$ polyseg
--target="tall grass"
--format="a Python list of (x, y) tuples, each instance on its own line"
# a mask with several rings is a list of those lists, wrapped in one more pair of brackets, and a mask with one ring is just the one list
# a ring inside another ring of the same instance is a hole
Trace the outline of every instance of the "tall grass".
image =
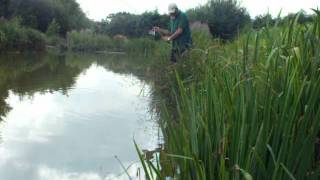
[(112, 41), (110, 37), (103, 35), (97, 34), (93, 32), (89, 31), (72, 31), (67, 34), (67, 46), (69, 50), (76, 51), (84, 51), (88, 52), (93, 51), (99, 51), (109, 49), (112, 47)]
[(89, 30), (87, 31), (72, 31), (67, 34), (67, 46), (69, 50), (74, 51), (90, 52), (101, 51), (124, 51), (129, 53), (134, 52), (142, 52), (146, 54), (146, 55), (152, 53), (155, 48), (156, 42), (155, 42), (149, 38), (140, 38), (124, 40), (116, 40), (108, 36), (109, 35), (95, 33)]
[(159, 161), (155, 165), (148, 160), (144, 160), (138, 146), (137, 150), (142, 161), (148, 179), (163, 179), (167, 176), (185, 180), (190, 179), (319, 179), (320, 175), (319, 147), (320, 113), (320, 12), (316, 11), (317, 15), (311, 25), (302, 26), (297, 24), (298, 16), (283, 27), (265, 28), (257, 32), (252, 32), (242, 35), (234, 42), (227, 44), (212, 42), (207, 50), (197, 51), (192, 51), (189, 57), (181, 63), (167, 80), (172, 79), (171, 93), (174, 94), (174, 110), (177, 114), (172, 116), (172, 108), (168, 106), (168, 100), (164, 104), (161, 115), (161, 124), (165, 142), (164, 149), (160, 153)]

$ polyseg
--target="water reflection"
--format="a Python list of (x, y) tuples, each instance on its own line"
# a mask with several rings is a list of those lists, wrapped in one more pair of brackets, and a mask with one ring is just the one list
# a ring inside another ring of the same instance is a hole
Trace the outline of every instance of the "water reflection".
[[(26, 57), (16, 56), (14, 62), (2, 57), (0, 63), (0, 100), (1, 114), (4, 121), (1, 128), (2, 141), (0, 145), (0, 177), (9, 180), (27, 179), (32, 180), (78, 179), (94, 180), (120, 178), (127, 179), (126, 176), (115, 177), (122, 172), (120, 165), (114, 156), (117, 155), (124, 165), (128, 166), (138, 160), (133, 145), (133, 137), (145, 148), (154, 148), (157, 143), (157, 126), (152, 119), (152, 114), (148, 111), (150, 103), (150, 88), (145, 82), (138, 79), (124, 64), (117, 61), (122, 57), (113, 57), (113, 59), (102, 57), (78, 55), (68, 55), (62, 56), (46, 55), (35, 58), (31, 55)], [(129, 171), (135, 175), (137, 168), (135, 164)], [(112, 71), (106, 68), (118, 67)]]

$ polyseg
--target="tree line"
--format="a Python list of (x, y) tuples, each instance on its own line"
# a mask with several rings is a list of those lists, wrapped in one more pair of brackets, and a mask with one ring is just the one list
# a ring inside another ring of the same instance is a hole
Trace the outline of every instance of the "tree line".
[[(245, 27), (250, 28), (259, 29), (269, 25), (272, 26), (277, 23), (281, 25), (295, 17), (296, 13), (292, 13), (282, 18), (278, 17), (274, 18), (269, 14), (260, 15), (254, 18), (251, 18), (246, 8), (241, 6), (238, 0), (211, 0), (204, 5), (189, 9), (187, 12), (191, 23), (198, 22), (208, 24), (211, 35), (215, 38), (220, 38), (226, 40), (231, 40), (235, 38), (239, 31), (243, 30)], [(100, 22), (96, 22), (95, 30), (96, 32), (111, 35), (122, 34), (131, 37), (140, 37), (146, 35), (148, 30), (155, 25), (166, 28), (169, 23), (169, 17), (166, 15), (161, 15), (156, 11), (148, 12), (138, 15), (125, 12), (118, 13), (109, 15), (109, 16)], [(310, 22), (313, 20), (313, 16), (307, 14), (303, 11), (301, 11), (298, 19), (298, 23), (302, 24)]]
[[(170, 20), (168, 16), (161, 14), (157, 11), (151, 11), (140, 14), (134, 14), (126, 12), (122, 12), (108, 15), (105, 19), (95, 22), (89, 19), (80, 7), (76, 0), (0, 0), (0, 49), (7, 46), (14, 48), (20, 43), (19, 47), (29, 46), (28, 43), (33, 40), (35, 44), (42, 39), (41, 34), (37, 34), (34, 30), (44, 33), (49, 37), (58, 36), (67, 39), (68, 33), (74, 30), (78, 31), (85, 29), (89, 29), (91, 33), (103, 34), (109, 36), (113, 36), (119, 34), (129, 37), (141, 37), (146, 36), (151, 28), (156, 25), (167, 29)], [(295, 17), (294, 13), (282, 18), (274, 18), (269, 14), (261, 15), (252, 19), (249, 14), (246, 8), (242, 6), (237, 0), (211, 0), (204, 5), (189, 9), (187, 12), (191, 23), (196, 22), (200, 22), (208, 25), (209, 32), (214, 38), (218, 38), (226, 40), (231, 40), (235, 38), (237, 34), (245, 28), (250, 28), (259, 29), (269, 25), (281, 24)], [(302, 24), (312, 21), (313, 17), (301, 11), (298, 22)], [(9, 19), (14, 19), (14, 22), (7, 24), (3, 22), (9, 21)], [(20, 41), (22, 37), (30, 38), (31, 40)], [(28, 29), (21, 32), (24, 27)], [(12, 33), (13, 29), (17, 33)], [(57, 42), (57, 39), (52, 40)]]
[(145, 12), (139, 15), (133, 14), (126, 12), (121, 12), (113, 14), (111, 14), (105, 18), (105, 19), (100, 22), (97, 22), (95, 27), (95, 31), (99, 33), (107, 34), (112, 36), (117, 34), (121, 34), (125, 35), (129, 37), (141, 37), (147, 35), (149, 30), (154, 26), (157, 25), (168, 28), (167, 27), (169, 22), (169, 17), (166, 15), (161, 15), (157, 10), (149, 12)]
[(86, 16), (80, 7), (78, 3), (74, 0), (0, 0), (0, 16), (6, 19), (10, 19), (14, 17), (19, 17), (21, 20), (21, 25), (35, 29), (36, 29), (42, 32), (46, 32), (51, 23), (55, 23), (59, 25), (59, 34), (63, 36), (69, 31), (76, 29), (80, 30), (84, 28), (89, 28), (92, 23)]

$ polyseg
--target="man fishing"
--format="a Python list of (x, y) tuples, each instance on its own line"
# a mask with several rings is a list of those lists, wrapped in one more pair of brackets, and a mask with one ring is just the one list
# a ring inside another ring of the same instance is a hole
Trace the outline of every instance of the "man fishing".
[(192, 44), (191, 32), (188, 18), (186, 14), (180, 11), (176, 4), (174, 3), (173, 3), (169, 5), (168, 9), (170, 17), (170, 21), (169, 28), (168, 30), (160, 28), (161, 27), (154, 27), (153, 29), (154, 31), (159, 33), (162, 37), (162, 39), (168, 42), (172, 42), (171, 59), (171, 61), (175, 63), (177, 62), (177, 58), (182, 56), (185, 53), (191, 48)]

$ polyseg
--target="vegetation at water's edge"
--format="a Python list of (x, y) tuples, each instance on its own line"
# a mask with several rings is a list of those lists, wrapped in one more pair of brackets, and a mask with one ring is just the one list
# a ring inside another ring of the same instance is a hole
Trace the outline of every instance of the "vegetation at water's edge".
[(156, 86), (160, 92), (165, 93), (167, 98), (161, 111), (161, 125), (165, 141), (164, 148), (157, 154), (156, 163), (145, 159), (137, 146), (139, 156), (142, 160), (147, 179), (164, 179), (168, 176), (179, 179), (320, 179), (320, 146), (319, 142), (320, 120), (320, 12), (315, 10), (317, 14), (310, 25), (302, 25), (298, 24), (299, 14), (279, 27), (277, 22), (273, 27), (267, 27), (257, 31), (252, 30), (237, 37), (236, 41), (225, 44), (200, 36), (194, 38), (196, 48), (206, 43), (206, 49), (195, 49), (172, 70), (164, 74), (169, 75), (161, 79)]
[[(151, 39), (143, 38), (151, 27), (155, 25), (166, 26), (168, 18), (155, 12), (134, 15), (129, 13), (117, 13), (98, 23), (90, 22), (74, 0), (1, 0), (0, 16), (2, 17), (0, 27), (0, 51), (15, 50), (43, 50), (46, 44), (58, 46), (74, 51), (84, 51), (125, 50), (129, 52), (143, 51), (146, 55), (150, 53), (157, 57), (158, 61), (151, 60), (139, 61), (154, 81), (155, 87), (164, 100), (160, 110), (162, 129), (165, 141), (164, 149), (159, 153), (156, 164), (144, 160), (138, 148), (137, 148), (148, 179), (163, 179), (168, 176), (180, 179), (320, 179), (320, 146), (319, 142), (320, 118), (320, 13), (316, 16), (299, 15), (273, 19), (270, 15), (262, 15), (252, 21), (245, 10), (235, 1), (213, 1), (202, 7), (188, 11), (192, 21), (200, 21), (208, 25), (208, 32), (218, 40), (214, 40), (207, 34), (194, 32), (195, 47), (183, 61), (176, 65), (168, 67), (168, 44), (163, 43), (159, 45)], [(110, 37), (119, 34), (135, 39), (116, 41)], [(142, 68), (135, 66), (137, 72)], [(69, 84), (74, 80), (69, 78)], [(252, 27), (258, 31), (251, 30)]]
[(21, 26), (20, 21), (19, 19), (13, 19), (10, 21), (0, 20), (0, 51), (9, 50), (44, 50), (45, 44), (45, 36), (41, 33), (40, 32), (30, 28), (25, 28)]
[[(148, 36), (148, 32), (153, 26), (168, 27), (169, 15), (160, 14), (156, 11), (148, 11), (138, 15), (125, 12), (121, 12), (109, 15), (103, 20), (96, 22), (88, 19), (83, 11), (75, 0), (0, 0), (0, 51), (11, 51), (44, 50), (46, 46), (63, 50), (78, 51), (110, 51), (123, 48), (136, 49), (136, 40), (129, 48), (129, 44), (125, 42), (114, 41), (113, 36), (120, 34), (130, 39), (145, 38)], [(259, 29), (269, 25), (273, 26), (277, 22), (281, 24), (293, 18), (293, 13), (283, 18), (273, 18), (269, 14), (261, 15), (251, 19), (246, 9), (239, 4), (236, 0), (212, 0), (207, 3), (194, 9), (187, 10), (191, 23), (196, 26), (200, 23), (201, 27), (215, 38), (221, 38), (225, 40), (231, 40), (237, 36), (239, 32), (247, 30), (251, 28)], [(312, 20), (312, 16), (302, 13), (298, 21), (300, 24), (306, 24)], [(14, 33), (8, 33), (7, 26), (14, 29)], [(146, 44), (143, 42), (140, 46), (144, 50), (146, 49), (141, 46)], [(88, 40), (87, 44), (81, 42)], [(72, 42), (79, 42), (82, 44), (76, 44)]]

